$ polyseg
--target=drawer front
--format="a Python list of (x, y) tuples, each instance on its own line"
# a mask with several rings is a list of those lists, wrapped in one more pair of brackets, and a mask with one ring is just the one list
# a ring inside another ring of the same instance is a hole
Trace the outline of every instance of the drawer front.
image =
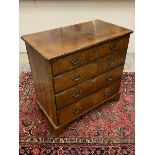
[(122, 73), (124, 67), (123, 65), (106, 72), (99, 76), (86, 81), (72, 88), (66, 90), (56, 95), (56, 102), (57, 110), (59, 110), (72, 103), (75, 102), (84, 97), (91, 94), (92, 93), (114, 82), (121, 79)]
[(111, 85), (96, 92), (91, 95), (86, 97), (71, 105), (59, 111), (58, 110), (58, 115), (59, 125), (65, 124), (66, 123), (72, 120), (81, 114), (87, 111), (93, 107), (99, 104), (105, 100), (111, 97), (119, 92), (120, 85), (120, 81), (117, 81)]
[(62, 74), (58, 76), (54, 77), (54, 82), (55, 92), (58, 93), (62, 91), (78, 84), (85, 80), (86, 80), (99, 75), (105, 72), (106, 71), (111, 69), (117, 66), (124, 64), (126, 53), (126, 49), (125, 51), (121, 51), (111, 55), (109, 55), (101, 59), (95, 61), (95, 62), (88, 64), (87, 64), (69, 72)]
[(55, 76), (60, 74), (64, 72), (80, 66), (80, 65), (85, 64), (94, 60), (102, 57), (111, 53), (115, 53), (117, 51), (122, 49), (126, 49), (128, 45), (129, 37), (130, 36), (124, 36), (126, 37), (116, 39), (112, 41), (107, 42), (93, 47), (82, 51), (77, 52), (73, 54), (60, 58), (56, 59), (52, 61), (53, 75)]

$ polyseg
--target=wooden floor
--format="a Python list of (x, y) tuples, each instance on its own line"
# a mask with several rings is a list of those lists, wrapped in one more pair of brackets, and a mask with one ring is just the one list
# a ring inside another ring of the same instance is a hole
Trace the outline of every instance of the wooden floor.
[[(21, 73), (23, 71), (25, 72), (30, 71), (29, 61), (28, 60), (27, 53), (23, 52), (20, 52), (19, 57), (19, 72)], [(135, 56), (132, 52), (131, 54), (127, 54), (126, 59), (124, 70), (126, 72), (134, 72), (135, 70)]]

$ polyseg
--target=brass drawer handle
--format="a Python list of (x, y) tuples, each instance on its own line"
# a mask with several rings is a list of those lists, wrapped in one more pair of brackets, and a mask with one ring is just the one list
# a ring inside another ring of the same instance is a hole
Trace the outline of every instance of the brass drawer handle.
[(111, 60), (109, 63), (110, 67), (111, 66), (118, 62), (120, 60), (117, 59), (113, 59), (115, 60)]
[(76, 98), (79, 96), (80, 96), (81, 92), (82, 91), (79, 91), (75, 92), (72, 96)]
[(94, 84), (96, 82), (96, 78), (94, 79), (92, 79), (91, 83)]
[(91, 98), (94, 99), (96, 95), (95, 93), (91, 95)]
[(78, 108), (74, 110), (73, 111), (74, 114), (78, 114), (81, 110), (81, 107)]
[(114, 50), (118, 50), (118, 45), (116, 44), (113, 45), (112, 46), (111, 44), (110, 49)]
[(113, 77), (112, 79), (112, 76), (110, 76), (106, 78), (106, 80), (111, 81), (112, 81)]
[(94, 68), (95, 67), (99, 66), (99, 61), (98, 61), (94, 63), (93, 64)]
[(105, 93), (105, 96), (108, 97), (111, 95), (112, 91), (111, 90), (107, 90)]
[(115, 59), (114, 62), (118, 62), (118, 59)]
[(79, 62), (83, 59), (80, 57), (78, 58), (74, 58), (71, 62), (75, 65), (79, 63), (81, 63)]
[(73, 76), (72, 79), (73, 81), (77, 81), (80, 80), (81, 76), (81, 74), (76, 75), (78, 76)]

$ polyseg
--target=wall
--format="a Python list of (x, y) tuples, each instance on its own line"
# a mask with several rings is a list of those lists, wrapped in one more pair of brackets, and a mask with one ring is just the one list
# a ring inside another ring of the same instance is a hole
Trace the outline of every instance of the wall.
[[(31, 33), (50, 29), (58, 27), (64, 26), (81, 22), (95, 19), (99, 19), (103, 20), (129, 28), (133, 30), (134, 30), (134, 1), (130, 0), (110, 0), (106, 1), (88, 0), (78, 0), (74, 1), (70, 0), (47, 1), (43, 0), (42, 1), (38, 1), (34, 0), (36, 1), (20, 1), (20, 35), (19, 37), (24, 34), (28, 34)], [(134, 53), (134, 34), (132, 34), (131, 37), (129, 46), (128, 53)], [(25, 46), (23, 41), (20, 38), (20, 52), (26, 52)]]

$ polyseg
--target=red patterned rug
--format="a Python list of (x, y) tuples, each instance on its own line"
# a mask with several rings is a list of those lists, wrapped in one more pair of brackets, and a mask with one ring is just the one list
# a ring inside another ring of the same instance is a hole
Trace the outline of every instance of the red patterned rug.
[(72, 123), (66, 129), (59, 137), (55, 137), (50, 126), (49, 122), (40, 109), (36, 102), (36, 97), (31, 73), (27, 72), (20, 75), (19, 96), (20, 103), (19, 104), (20, 109), (19, 112), (20, 117), (19, 120), (19, 128), (20, 146), (19, 150), (21, 155), (76, 155), (80, 154), (87, 155), (91, 154), (96, 155), (135, 155), (134, 135), (135, 131), (134, 124), (135, 123), (134, 118), (135, 117), (134, 112), (135, 87), (134, 73), (123, 73), (120, 91), (121, 91), (121, 98), (119, 102), (114, 102), (106, 104), (88, 113)]

